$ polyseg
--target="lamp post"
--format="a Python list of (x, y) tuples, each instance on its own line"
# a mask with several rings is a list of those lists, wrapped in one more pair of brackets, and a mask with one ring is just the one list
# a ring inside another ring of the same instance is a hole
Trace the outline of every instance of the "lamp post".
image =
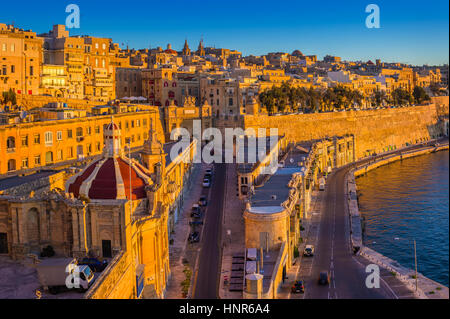
[[(415, 290), (417, 293), (418, 287), (418, 283), (417, 266), (417, 260), (416, 245), (416, 241), (417, 240), (413, 239), (414, 249), (414, 255), (415, 273), (415, 284), (416, 288)], [(398, 237), (397, 237), (393, 239), (400, 240), (400, 238)]]

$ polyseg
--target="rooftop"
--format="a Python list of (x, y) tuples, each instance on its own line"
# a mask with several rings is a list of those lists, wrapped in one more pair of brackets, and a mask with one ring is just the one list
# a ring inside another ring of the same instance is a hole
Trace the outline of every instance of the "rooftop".
[(43, 178), (50, 176), (56, 173), (57, 173), (57, 171), (51, 170), (44, 170), (46, 171), (42, 171), (28, 175), (24, 176), (15, 176), (2, 179), (0, 179), (0, 191), (6, 190), (15, 187), (28, 183), (30, 183), (40, 179)]

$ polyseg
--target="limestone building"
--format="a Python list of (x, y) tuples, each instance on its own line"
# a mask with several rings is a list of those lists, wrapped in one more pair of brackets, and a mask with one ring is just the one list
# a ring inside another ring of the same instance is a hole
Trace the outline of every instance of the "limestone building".
[(0, 92), (8, 91), (11, 89), (18, 94), (36, 95), (39, 94), (41, 67), (43, 62), (42, 53), (43, 40), (37, 37), (35, 32), (30, 31), (17, 28), (11, 25), (0, 24)]

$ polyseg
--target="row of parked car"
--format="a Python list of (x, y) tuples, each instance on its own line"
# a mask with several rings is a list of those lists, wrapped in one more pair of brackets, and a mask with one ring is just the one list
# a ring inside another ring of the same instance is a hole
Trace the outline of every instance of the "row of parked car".
[[(191, 219), (190, 225), (203, 225), (202, 217), (203, 219), (203, 213), (208, 203), (206, 195), (201, 195), (197, 203), (192, 206), (191, 215), (192, 221)], [(203, 187), (208, 189), (211, 185), (212, 175), (212, 169), (207, 169), (204, 176), (203, 181)], [(194, 230), (190, 234), (188, 239), (190, 243), (195, 243), (200, 241), (200, 235), (198, 231)]]
[(212, 176), (212, 169), (207, 169), (205, 172), (204, 179), (203, 177), (203, 182), (202, 186), (205, 188), (209, 188), (211, 186)]

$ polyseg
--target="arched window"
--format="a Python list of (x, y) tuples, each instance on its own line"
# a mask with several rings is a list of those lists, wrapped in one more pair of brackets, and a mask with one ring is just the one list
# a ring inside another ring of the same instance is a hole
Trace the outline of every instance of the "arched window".
[(176, 82), (173, 82), (172, 85), (172, 87), (176, 87), (177, 86)]
[(165, 105), (165, 106), (169, 106), (170, 104), (169, 100), (166, 100)]
[(15, 171), (16, 169), (16, 161), (14, 159), (10, 159), (8, 162), (8, 171)]
[(165, 81), (164, 83), (164, 87), (168, 87), (169, 86), (168, 82)]
[(7, 147), (8, 149), (12, 149), (15, 148), (15, 138), (11, 136), (7, 138)]

